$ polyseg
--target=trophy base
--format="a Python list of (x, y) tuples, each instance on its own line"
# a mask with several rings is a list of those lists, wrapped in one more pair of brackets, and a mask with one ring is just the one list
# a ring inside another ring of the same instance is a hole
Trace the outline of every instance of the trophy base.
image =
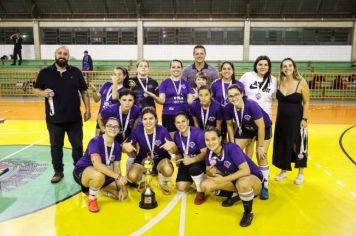
[(143, 209), (153, 209), (157, 207), (158, 205), (158, 203), (156, 202), (154, 202), (150, 204), (141, 203), (140, 201), (139, 207)]
[(158, 205), (157, 200), (156, 202), (155, 193), (151, 190), (152, 189), (148, 186), (145, 190), (141, 195), (141, 200), (139, 204), (139, 207), (143, 209), (153, 209), (157, 207)]

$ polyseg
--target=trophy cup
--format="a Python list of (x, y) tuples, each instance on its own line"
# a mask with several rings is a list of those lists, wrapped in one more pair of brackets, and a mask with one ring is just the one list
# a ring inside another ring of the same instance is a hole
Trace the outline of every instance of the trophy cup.
[(154, 162), (151, 156), (147, 156), (142, 162), (143, 165), (145, 170), (144, 169), (145, 181), (145, 188), (141, 195), (141, 200), (139, 204), (139, 207), (143, 209), (152, 209), (157, 207), (158, 206), (157, 202), (155, 198), (155, 194), (151, 188), (150, 185), (151, 180), (152, 176), (152, 171), (154, 164)]

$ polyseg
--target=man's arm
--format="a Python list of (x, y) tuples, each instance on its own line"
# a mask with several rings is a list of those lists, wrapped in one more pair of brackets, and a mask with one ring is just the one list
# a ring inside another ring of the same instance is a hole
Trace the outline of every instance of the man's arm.
[(88, 121), (89, 120), (91, 116), (90, 107), (90, 101), (89, 94), (87, 90), (82, 90), (84, 91), (80, 91), (84, 105), (85, 105), (84, 120), (84, 121)]

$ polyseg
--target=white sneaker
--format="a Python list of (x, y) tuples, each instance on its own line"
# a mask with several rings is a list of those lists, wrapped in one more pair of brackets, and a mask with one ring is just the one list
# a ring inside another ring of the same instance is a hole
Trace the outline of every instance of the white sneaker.
[(295, 180), (294, 183), (297, 185), (299, 185), (303, 183), (304, 181), (304, 175), (302, 174), (298, 174), (298, 175)]
[(278, 181), (280, 181), (287, 177), (287, 176), (286, 172), (283, 172), (279, 173), (276, 177), (275, 175), (275, 180)]

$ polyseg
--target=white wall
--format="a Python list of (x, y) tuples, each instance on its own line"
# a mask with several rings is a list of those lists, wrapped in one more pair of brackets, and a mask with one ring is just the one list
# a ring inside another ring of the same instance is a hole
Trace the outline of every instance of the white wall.
[[(80, 61), (83, 57), (83, 53), (86, 49), (91, 56), (93, 60), (136, 60), (137, 56), (137, 45), (68, 45), (69, 50), (70, 52), (70, 56)], [(41, 59), (54, 59), (54, 51), (61, 45), (41, 45)]]
[(249, 60), (251, 61), (255, 60), (258, 56), (263, 55), (268, 55), (272, 61), (280, 61), (287, 57), (290, 57), (297, 61), (351, 61), (351, 53), (352, 47), (351, 45), (341, 46), (320, 46), (316, 45), (306, 46), (284, 46), (258, 45), (251, 45), (250, 48)]
[[(34, 52), (34, 45), (22, 45), (22, 59), (35, 59)], [(8, 56), (13, 54), (13, 50), (14, 46), (12, 44), (8, 44), (6, 45), (0, 45), (0, 57), (4, 55), (6, 55)]]
[[(193, 50), (195, 45), (144, 45), (144, 58), (148, 60), (170, 60), (174, 59), (187, 60), (193, 60)], [(220, 45), (205, 45), (206, 50), (207, 54), (206, 60), (242, 60), (243, 52), (243, 45), (238, 45), (234, 46), (226, 45), (218, 46)]]
[[(259, 55), (268, 55), (273, 61), (279, 61), (287, 57), (291, 57), (295, 60), (300, 61), (351, 61), (351, 45), (343, 46), (284, 46), (258, 45), (251, 45), (249, 60), (254, 61)], [(70, 55), (76, 59), (81, 59), (83, 55), (83, 50), (88, 50), (94, 60), (137, 60), (137, 45), (69, 45)], [(148, 60), (170, 60), (175, 58), (182, 60), (194, 60), (192, 56), (194, 45), (144, 45), (144, 58)], [(243, 53), (243, 45), (231, 46), (206, 45), (207, 55), (207, 60), (224, 60), (241, 61)], [(41, 59), (54, 59), (54, 51), (60, 45), (41, 45)], [(22, 54), (23, 59), (34, 59), (34, 45), (23, 45)], [(0, 56), (5, 55), (9, 55), (13, 53), (13, 45), (0, 45)]]

